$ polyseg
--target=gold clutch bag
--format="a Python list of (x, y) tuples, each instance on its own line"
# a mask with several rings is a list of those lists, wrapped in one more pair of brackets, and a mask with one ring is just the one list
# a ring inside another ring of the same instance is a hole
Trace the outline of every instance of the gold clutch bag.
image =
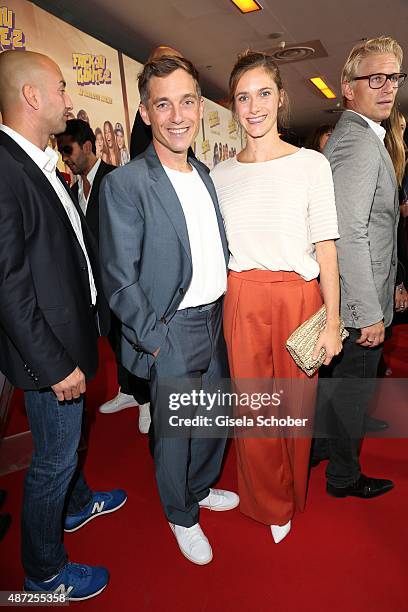
[[(314, 374), (323, 363), (326, 356), (326, 350), (322, 348), (317, 359), (313, 359), (312, 355), (319, 336), (326, 324), (326, 309), (324, 304), (318, 311), (303, 323), (291, 334), (286, 343), (286, 347), (297, 365), (310, 377)], [(340, 334), (343, 342), (349, 335), (342, 320), (340, 320)]]

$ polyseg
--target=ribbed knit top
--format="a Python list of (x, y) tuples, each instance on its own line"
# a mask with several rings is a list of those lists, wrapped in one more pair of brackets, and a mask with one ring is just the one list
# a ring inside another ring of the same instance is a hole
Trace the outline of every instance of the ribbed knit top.
[(332, 176), (330, 164), (322, 154), (312, 150), (302, 148), (292, 154), (265, 162), (242, 163), (232, 158), (217, 165), (211, 172), (216, 189), (228, 239), (230, 254), (229, 269), (236, 271), (255, 269), (295, 271), (308, 281), (319, 276), (319, 266), (315, 258), (315, 244), (321, 241), (339, 238)]

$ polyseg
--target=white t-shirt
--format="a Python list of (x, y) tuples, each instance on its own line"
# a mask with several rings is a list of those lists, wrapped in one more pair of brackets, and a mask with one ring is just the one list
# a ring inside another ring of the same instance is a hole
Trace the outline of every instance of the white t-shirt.
[(189, 307), (193, 307), (212, 303), (225, 293), (227, 280), (225, 260), (213, 201), (206, 187), (195, 168), (190, 172), (181, 172), (163, 166), (165, 171), (171, 182), (181, 204), (186, 222), (192, 260), (192, 277), (191, 282), (183, 299), (179, 306), (179, 310)]
[(319, 266), (315, 258), (315, 243), (339, 237), (332, 176), (329, 162), (322, 154), (312, 150), (303, 148), (295, 153), (269, 161), (256, 163), (242, 163), (233, 158), (220, 163), (211, 171), (225, 225), (230, 253), (229, 269), (239, 272), (252, 269), (260, 269), (276, 271), (295, 271), (307, 281), (319, 276)]

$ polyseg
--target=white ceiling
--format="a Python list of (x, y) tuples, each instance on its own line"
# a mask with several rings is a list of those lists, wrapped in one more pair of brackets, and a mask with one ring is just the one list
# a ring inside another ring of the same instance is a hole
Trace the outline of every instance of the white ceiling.
[[(194, 63), (200, 71), (204, 95), (216, 101), (226, 97), (229, 73), (238, 53), (249, 47), (255, 50), (266, 50), (276, 47), (282, 39), (288, 44), (316, 40), (320, 40), (327, 53), (326, 57), (281, 65), (282, 76), (291, 101), (291, 127), (303, 136), (316, 125), (335, 122), (336, 115), (326, 113), (340, 101), (339, 77), (345, 59), (352, 46), (361, 39), (386, 34), (397, 39), (407, 54), (403, 67), (408, 72), (408, 0), (308, 0), (259, 0), (265, 10), (243, 16), (229, 0), (108, 0), (34, 0), (36, 4), (139, 61), (145, 61), (151, 49), (159, 44), (166, 44), (177, 49)], [(326, 100), (308, 84), (308, 77), (323, 75), (339, 97), (334, 101)], [(399, 93), (400, 107), (408, 115), (408, 82)], [(271, 39), (270, 34), (281, 31), (281, 38)]]

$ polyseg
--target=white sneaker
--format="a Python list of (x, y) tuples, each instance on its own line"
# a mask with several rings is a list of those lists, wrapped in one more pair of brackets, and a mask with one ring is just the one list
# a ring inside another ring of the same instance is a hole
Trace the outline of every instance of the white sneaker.
[(105, 414), (114, 413), (122, 410), (129, 407), (133, 407), (138, 405), (136, 401), (133, 396), (123, 393), (119, 389), (118, 394), (112, 399), (106, 402), (99, 407), (99, 412)]
[(276, 544), (283, 540), (288, 534), (290, 532), (291, 528), (291, 521), (288, 522), (288, 523), (282, 526), (276, 525), (271, 525), (271, 530), (274, 541)]
[(169, 522), (169, 525), (175, 536), (180, 549), (183, 555), (192, 562), (199, 565), (204, 565), (210, 563), (213, 557), (212, 550), (209, 542), (198, 523), (189, 528), (177, 525)]
[(150, 402), (140, 405), (139, 406), (139, 420), (138, 424), (140, 433), (147, 434), (149, 430), (151, 421), (150, 412)]
[(208, 496), (199, 502), (200, 508), (204, 508), (215, 511), (225, 511), (230, 510), (238, 506), (239, 502), (239, 496), (235, 493), (230, 491), (210, 488), (210, 492)]

